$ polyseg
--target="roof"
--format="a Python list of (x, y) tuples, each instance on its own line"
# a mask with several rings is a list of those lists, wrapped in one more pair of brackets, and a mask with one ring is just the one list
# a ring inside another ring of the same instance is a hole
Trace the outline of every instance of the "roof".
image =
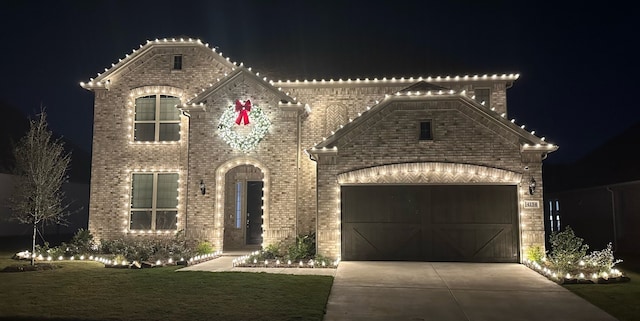
[(163, 39), (147, 40), (145, 44), (141, 44), (138, 49), (133, 49), (132, 52), (119, 59), (118, 62), (112, 63), (110, 68), (105, 68), (103, 72), (98, 72), (96, 77), (90, 79), (86, 82), (80, 82), (80, 86), (86, 89), (90, 90), (98, 88), (104, 88), (108, 89), (112, 78), (116, 77), (126, 67), (133, 64), (146, 53), (157, 47), (195, 46), (200, 46), (203, 48), (210, 49), (214, 58), (223, 64), (230, 68), (234, 68), (240, 65), (230, 60), (229, 57), (225, 57), (215, 48), (210, 48), (208, 43), (203, 43), (200, 39), (186, 38), (165, 38)]
[[(237, 67), (244, 66), (244, 64), (233, 61), (228, 57), (224, 57), (221, 51), (218, 51), (216, 46), (212, 47), (207, 43), (203, 43), (200, 39), (193, 38), (177, 37), (179, 38), (168, 38), (149, 40), (121, 58), (103, 71), (97, 73), (96, 77), (91, 78), (87, 81), (80, 82), (80, 86), (86, 89), (90, 90), (98, 88), (108, 88), (111, 81), (125, 67), (131, 65), (140, 57), (154, 48), (159, 47), (192, 46), (201, 46), (206, 49), (210, 49), (214, 57), (217, 60), (233, 69)], [(263, 79), (276, 87), (286, 86), (287, 87), (311, 85), (367, 85), (390, 84), (411, 84), (422, 81), (430, 83), (500, 81), (513, 82), (519, 78), (519, 74), (512, 74), (472, 75), (430, 76), (390, 78), (384, 77), (380, 78), (350, 79), (308, 80), (268, 80), (265, 76)], [(253, 72), (251, 67), (244, 67), (249, 71)], [(259, 72), (255, 72), (255, 76), (259, 76)]]

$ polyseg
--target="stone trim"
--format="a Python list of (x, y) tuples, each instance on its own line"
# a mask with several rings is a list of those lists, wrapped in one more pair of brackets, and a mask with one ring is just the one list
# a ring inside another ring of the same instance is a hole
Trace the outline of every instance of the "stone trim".
[(338, 183), (341, 185), (358, 184), (395, 184), (399, 183), (406, 184), (445, 183), (462, 183), (467, 184), (471, 183), (514, 184), (520, 183), (522, 174), (500, 169), (468, 164), (431, 162), (426, 162), (422, 163), (409, 163), (385, 165), (373, 167), (342, 173), (337, 176)]

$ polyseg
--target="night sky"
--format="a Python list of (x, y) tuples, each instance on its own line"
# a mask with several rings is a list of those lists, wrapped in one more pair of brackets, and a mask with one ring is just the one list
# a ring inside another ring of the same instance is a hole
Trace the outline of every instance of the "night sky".
[(89, 151), (91, 147), (93, 94), (78, 86), (151, 39), (182, 36), (196, 38), (217, 47), (226, 56), (274, 80), (402, 77), (519, 73), (520, 77), (508, 92), (509, 116), (561, 148), (549, 156), (547, 162), (562, 163), (576, 160), (617, 134), (640, 121), (640, 108), (636, 99), (633, 77), (638, 76), (638, 12), (617, 1), (542, 6), (536, 1), (529, 6), (511, 1), (350, 1), (346, 4), (334, 1), (29, 1), (13, 1), (0, 3), (0, 29), (2, 41), (0, 79), (0, 99), (31, 117), (45, 105), (52, 129)]

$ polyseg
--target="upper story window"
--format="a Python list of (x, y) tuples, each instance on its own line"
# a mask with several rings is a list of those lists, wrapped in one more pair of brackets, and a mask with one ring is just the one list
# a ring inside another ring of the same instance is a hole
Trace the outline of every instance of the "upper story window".
[(173, 70), (182, 70), (182, 55), (177, 55), (173, 57)]
[(419, 135), (419, 140), (423, 141), (428, 140), (433, 140), (432, 130), (432, 126), (431, 121), (422, 121), (420, 122)]
[(178, 173), (133, 173), (132, 178), (131, 200), (130, 219), (130, 230), (173, 230), (177, 229), (178, 187)]
[(475, 100), (486, 107), (490, 108), (490, 100), (491, 92), (489, 88), (475, 88), (474, 90), (475, 96)]
[(162, 95), (151, 95), (137, 98), (135, 101), (134, 141), (180, 141), (180, 112), (176, 106), (180, 104), (180, 98), (172, 96)]

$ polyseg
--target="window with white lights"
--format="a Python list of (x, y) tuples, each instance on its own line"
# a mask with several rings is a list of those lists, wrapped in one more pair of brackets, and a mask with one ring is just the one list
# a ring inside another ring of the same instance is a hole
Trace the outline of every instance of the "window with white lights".
[(166, 95), (151, 95), (135, 98), (134, 141), (147, 142), (180, 141), (180, 112), (177, 107), (180, 103), (180, 98)]
[(178, 173), (133, 173), (132, 178), (130, 221), (130, 230), (177, 230), (178, 189)]
[(479, 103), (489, 108), (490, 107), (490, 102), (491, 90), (488, 88), (475, 88), (474, 90), (475, 96), (475, 100)]

